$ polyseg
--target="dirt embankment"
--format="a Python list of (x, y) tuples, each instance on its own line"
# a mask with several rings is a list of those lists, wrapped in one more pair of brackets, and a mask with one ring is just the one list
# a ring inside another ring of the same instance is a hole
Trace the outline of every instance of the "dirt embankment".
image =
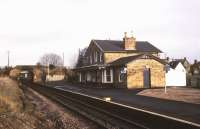
[(22, 86), (21, 85), (19, 89), (18, 83), (8, 78), (0, 78), (0, 129), (95, 129), (99, 128), (98, 126), (88, 120), (61, 107), (56, 104), (52, 103), (51, 101), (32, 90), (26, 87)]

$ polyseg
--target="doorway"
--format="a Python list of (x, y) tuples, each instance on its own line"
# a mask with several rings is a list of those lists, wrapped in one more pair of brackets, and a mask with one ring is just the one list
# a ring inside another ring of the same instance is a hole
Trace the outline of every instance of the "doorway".
[(143, 82), (144, 88), (150, 88), (151, 86), (151, 81), (150, 72), (150, 68), (145, 68), (143, 72)]

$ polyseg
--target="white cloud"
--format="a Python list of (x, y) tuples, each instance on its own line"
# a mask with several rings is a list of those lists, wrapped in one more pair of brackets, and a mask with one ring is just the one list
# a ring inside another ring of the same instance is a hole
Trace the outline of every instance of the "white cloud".
[(0, 65), (5, 65), (7, 60), (5, 54), (7, 50), (11, 50), (12, 65), (21, 64), (35, 64), (39, 58), (43, 54), (47, 52), (54, 52), (60, 54), (65, 51), (65, 55), (66, 65), (70, 65), (71, 60), (74, 59), (74, 55), (78, 52), (78, 49), (87, 46), (91, 39), (122, 39), (123, 33), (126, 31), (133, 31), (138, 40), (148, 40), (171, 56), (180, 58), (186, 56), (192, 58), (190, 59), (198, 58), (198, 52), (200, 48), (199, 44), (200, 30), (200, 24), (199, 11), (200, 2), (197, 0), (170, 0), (166, 1), (160, 0), (154, 0), (150, 1), (144, 0), (93, 0), (24, 0), (4, 0), (0, 2), (0, 46)]

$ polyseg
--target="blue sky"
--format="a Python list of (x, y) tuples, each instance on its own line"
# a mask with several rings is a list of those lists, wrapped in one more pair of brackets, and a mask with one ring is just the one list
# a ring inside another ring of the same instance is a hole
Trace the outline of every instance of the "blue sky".
[(61, 55), (64, 51), (65, 55), (65, 65), (70, 66), (75, 62), (78, 49), (88, 45), (91, 39), (108, 39), (121, 40), (125, 31), (130, 32), (132, 31), (137, 40), (141, 40), (148, 41), (160, 49), (172, 58), (180, 58), (187, 57), (191, 62), (194, 58), (200, 60), (200, 9), (200, 0), (150, 0), (98, 0), (33, 0), (0, 0), (0, 66), (7, 64), (6, 54), (8, 50), (11, 52), (11, 65), (22, 64), (35, 64), (43, 54), (52, 52)]

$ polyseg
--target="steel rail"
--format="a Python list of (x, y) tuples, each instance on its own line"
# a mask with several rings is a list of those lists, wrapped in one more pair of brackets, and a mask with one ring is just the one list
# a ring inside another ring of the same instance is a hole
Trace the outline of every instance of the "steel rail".
[[(146, 127), (137, 123), (135, 123), (132, 121), (127, 120), (118, 116), (114, 114), (111, 114), (108, 112), (99, 108), (96, 108), (96, 107), (89, 104), (87, 104), (76, 99), (69, 97), (62, 93), (66, 93), (61, 91), (60, 90), (48, 87), (41, 86), (43, 87), (37, 86), (31, 86), (31, 88), (42, 94), (64, 106), (73, 110), (74, 111), (78, 111), (73, 109), (72, 109), (71, 105), (78, 105), (78, 107), (85, 111), (85, 109), (88, 109), (87, 112), (88, 113), (90, 114), (93, 110), (94, 111), (104, 115), (109, 116), (109, 118), (113, 118), (112, 119), (99, 118), (103, 115), (99, 116), (98, 117), (98, 121), (93, 120), (95, 119), (89, 118), (90, 119), (96, 123), (101, 125), (102, 126), (106, 128), (108, 126), (109, 128), (111, 124), (113, 128), (114, 127), (117, 127), (121, 129), (150, 129)], [(103, 124), (98, 122), (99, 120), (103, 121)], [(71, 104), (69, 107), (69, 103)], [(115, 122), (112, 121), (114, 120)], [(106, 118), (108, 118), (107, 116)]]
[[(79, 108), (87, 108), (94, 111), (94, 110), (98, 112), (118, 120), (118, 121), (122, 121), (119, 123), (122, 125), (122, 123), (128, 125), (128, 128), (132, 129), (200, 129), (200, 125), (195, 123), (190, 122), (167, 116), (158, 114), (157, 113), (149, 112), (144, 110), (131, 107), (116, 103), (112, 102), (109, 102), (99, 98), (87, 95), (80, 93), (74, 92), (67, 90), (63, 90), (45, 86), (43, 86), (36, 84), (29, 84), (31, 83), (25, 85), (33, 85), (30, 87), (45, 95), (52, 99), (55, 96), (54, 100), (57, 98), (60, 104), (61, 103), (65, 100), (67, 100), (71, 102), (71, 103), (75, 103), (81, 107)], [(111, 122), (112, 124), (112, 121), (107, 120), (107, 122)], [(124, 126), (121, 126), (121, 128), (124, 128)]]

